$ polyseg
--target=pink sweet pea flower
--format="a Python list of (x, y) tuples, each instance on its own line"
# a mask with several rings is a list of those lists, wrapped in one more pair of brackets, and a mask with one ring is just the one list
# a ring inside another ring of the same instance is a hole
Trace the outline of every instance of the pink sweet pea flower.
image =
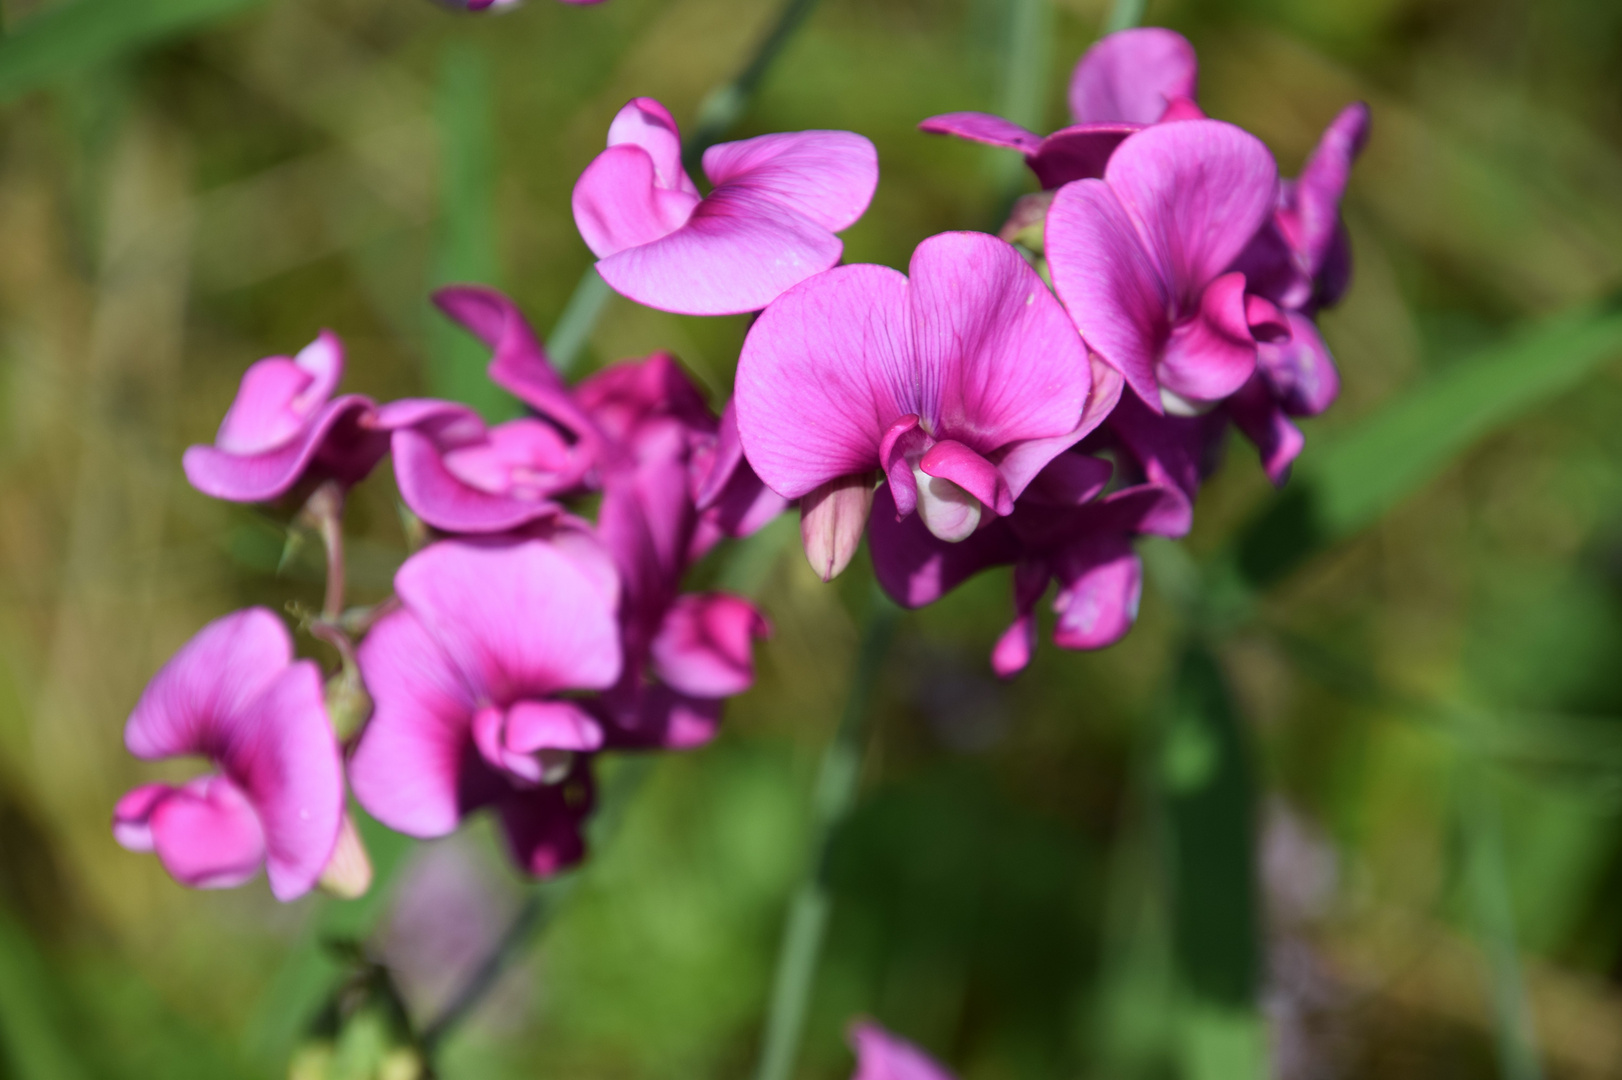
[(553, 497), (579, 486), (591, 459), (548, 422), (535, 418), (517, 419), (489, 428), (473, 410), (453, 402), (407, 399), (380, 406), (370, 423), (380, 430), (390, 431), (395, 474), (402, 502), (427, 524), (445, 533), (478, 534), (505, 532), (557, 515), (562, 509)]
[(559, 695), (611, 686), (621, 673), (621, 653), (614, 618), (618, 587), (606, 558), (581, 534), (560, 529), (554, 541), (533, 538), (500, 545), (448, 539), (410, 557), (397, 574), (394, 585), (402, 606), (379, 621), (359, 648), (360, 667), (376, 707), (350, 762), (350, 780), (360, 803), (382, 823), (411, 836), (430, 838), (450, 834), (466, 814), (490, 805), (499, 813), (516, 862), (531, 874), (548, 876), (584, 855), (578, 828), (590, 806), (589, 780), (581, 757), (603, 746), (602, 727), (580, 704)]
[[(445, 5), (451, 7), (472, 12), (491, 11), (509, 9), (518, 6), (520, 0), (439, 0)], [(603, 2), (603, 0), (559, 0), (559, 2), (574, 5), (591, 5)]]
[(573, 211), (580, 233), (598, 259), (597, 270), (613, 289), (646, 306), (683, 314), (722, 315), (760, 310), (791, 286), (838, 263), (843, 245), (834, 234), (854, 224), (867, 209), (879, 178), (876, 151), (868, 140), (851, 132), (821, 131), (775, 134), (709, 147), (701, 162), (714, 190), (702, 197), (682, 166), (679, 130), (668, 111), (654, 99), (637, 98), (622, 108), (609, 129), (608, 148), (584, 170), (573, 191)]
[(320, 670), (312, 661), (293, 661), (292, 641), (282, 622), (266, 608), (251, 608), (213, 621), (185, 645), (152, 679), (128, 720), (124, 739), (130, 752), (145, 761), (192, 755), (207, 757), (216, 770), (181, 785), (151, 784), (133, 789), (118, 802), (113, 819), (114, 837), (128, 850), (155, 853), (177, 882), (202, 889), (241, 885), (265, 865), (273, 895), (288, 902), (308, 891), (318, 880), (338, 842), (344, 807), (341, 755), (326, 714)]
[(1044, 138), (998, 116), (976, 112), (959, 112), (928, 118), (918, 126), (925, 132), (949, 135), (1021, 152), (1044, 189), (1054, 189), (1074, 180), (1101, 177), (1110, 156), (1126, 137), (1148, 125), (1168, 120), (1202, 118), (1195, 100), (1198, 67), (1192, 46), (1179, 33), (1159, 28), (1137, 28), (1116, 32), (1095, 43), (1076, 65), (1068, 96), (1074, 124)]
[(910, 263), (911, 278), (885, 267), (855, 264), (828, 271), (787, 292), (760, 317), (746, 338), (737, 373), (737, 420), (745, 454), (768, 487), (792, 499), (880, 470), (887, 478), (895, 508), (902, 516), (917, 511), (927, 529), (946, 541), (971, 536), (984, 515), (1007, 515), (1030, 479), (1052, 458), (1096, 426), (1103, 415), (1083, 412), (1094, 384), (1084, 348), (1054, 297), (1015, 249), (989, 235), (965, 232), (940, 234), (919, 244)]
[(871, 1021), (853, 1023), (848, 1036), (857, 1056), (857, 1067), (852, 1080), (955, 1080), (951, 1074), (916, 1046), (890, 1033)]
[(294, 358), (272, 357), (254, 363), (246, 372), (212, 446), (193, 445), (184, 453), (183, 466), (190, 484), (207, 495), (235, 502), (267, 502), (281, 497), (302, 480), (332, 478), (348, 486), (364, 478), (388, 450), (387, 437), (368, 428), (364, 422), (374, 405), (370, 399), (355, 394), (330, 399), (343, 373), (343, 352), (338, 337), (326, 330)]
[(1247, 292), (1245, 274), (1228, 269), (1271, 214), (1277, 186), (1276, 167), (1264, 144), (1235, 126), (1209, 119), (1152, 126), (1127, 139), (1111, 158), (1102, 180), (1080, 180), (1059, 190), (1046, 221), (1046, 253), (1054, 285), (1089, 347), (1124, 375), (1128, 384), (1153, 410), (1198, 411), (1238, 390), (1255, 370), (1258, 338), (1278, 338), (1288, 333), (1283, 316), (1270, 301)]

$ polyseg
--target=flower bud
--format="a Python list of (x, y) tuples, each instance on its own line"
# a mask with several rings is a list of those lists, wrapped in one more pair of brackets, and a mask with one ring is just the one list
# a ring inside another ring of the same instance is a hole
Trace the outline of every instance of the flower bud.
[(843, 476), (824, 483), (801, 498), (801, 537), (808, 561), (824, 582), (830, 581), (847, 567), (860, 544), (871, 508), (874, 494), (874, 478), (871, 472)]
[(319, 880), (322, 890), (341, 899), (355, 899), (365, 894), (372, 884), (373, 870), (368, 854), (350, 815), (345, 813), (336, 846)]

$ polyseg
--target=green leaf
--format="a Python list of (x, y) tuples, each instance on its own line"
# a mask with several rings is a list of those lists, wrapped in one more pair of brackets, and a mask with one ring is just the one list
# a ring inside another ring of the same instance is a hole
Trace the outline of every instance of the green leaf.
[(1290, 484), (1242, 531), (1235, 556), (1242, 584), (1257, 589), (1275, 581), (1319, 551), (1360, 531), (1428, 483), (1480, 439), (1573, 387), (1602, 363), (1622, 354), (1622, 306), (1615, 301), (1533, 324), (1500, 344), (1463, 359), (1390, 404), (1350, 432), (1304, 457)]
[(20, 1080), (74, 1080), (85, 1075), (49, 1005), (57, 996), (46, 958), (36, 949), (28, 934), (0, 909), (0, 1074)]
[(127, 53), (185, 33), (214, 20), (254, 6), (260, 0), (74, 0), (25, 21), (13, 35), (0, 41), (0, 101), (11, 100)]

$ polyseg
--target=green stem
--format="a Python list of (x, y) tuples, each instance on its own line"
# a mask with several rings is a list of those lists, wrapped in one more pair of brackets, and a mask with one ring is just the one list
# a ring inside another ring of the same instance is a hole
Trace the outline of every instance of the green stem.
[[(737, 77), (711, 91), (701, 104), (696, 121), (682, 147), (683, 162), (690, 171), (698, 168), (704, 150), (718, 141), (738, 121), (775, 60), (817, 4), (818, 0), (786, 0), (773, 24)], [(592, 266), (585, 271), (547, 339), (547, 354), (560, 372), (566, 373), (575, 366), (612, 291)]]
[(853, 808), (873, 694), (893, 635), (899, 610), (876, 589), (866, 616), (844, 712), (834, 738), (824, 752), (814, 790), (810, 842), (805, 874), (792, 899), (778, 958), (756, 1080), (788, 1080), (801, 1039), (831, 907), (826, 874), (827, 855), (832, 838)]
[(1107, 34), (1138, 26), (1142, 22), (1147, 0), (1115, 0), (1105, 22), (1103, 32)]

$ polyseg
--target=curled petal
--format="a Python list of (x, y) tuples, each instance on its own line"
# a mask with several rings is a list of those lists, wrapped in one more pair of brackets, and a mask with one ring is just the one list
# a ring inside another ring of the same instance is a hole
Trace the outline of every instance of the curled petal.
[(999, 515), (1011, 514), (1013, 507), (1013, 496), (1002, 476), (992, 463), (962, 444), (952, 440), (944, 440), (934, 444), (920, 459), (919, 466), (929, 476), (948, 480)]
[(1197, 92), (1197, 59), (1192, 45), (1178, 33), (1160, 28), (1134, 28), (1113, 33), (1099, 40), (1084, 54), (1073, 73), (1068, 96), (1071, 113), (1077, 123), (1128, 122), (1151, 124), (1161, 120), (1173, 98), (1195, 99)]
[(155, 847), (150, 825), (150, 817), (155, 807), (175, 789), (171, 785), (158, 783), (139, 786), (126, 793), (115, 806), (112, 825), (115, 840), (128, 851), (149, 854)]
[(1282, 486), (1288, 478), (1290, 467), (1304, 445), (1304, 436), (1270, 394), (1265, 383), (1260, 376), (1250, 381), (1230, 399), (1229, 410), (1236, 425), (1257, 448), (1269, 479), (1277, 486)]
[(577, 181), (572, 196), (573, 215), (582, 237), (595, 255), (604, 259), (624, 250), (653, 242), (675, 231), (688, 221), (701, 200), (695, 192), (668, 189), (657, 184), (655, 163), (647, 152), (634, 144), (610, 147), (593, 160)]
[(682, 165), (681, 139), (677, 124), (667, 109), (655, 99), (643, 97), (634, 99), (622, 108), (610, 125), (607, 140), (608, 147), (628, 145), (644, 150), (654, 166), (658, 186), (674, 191), (684, 191), (696, 197), (699, 192)]
[(535, 877), (548, 877), (579, 862), (586, 853), (581, 828), (595, 801), (594, 790), (585, 765), (577, 757), (574, 772), (560, 783), (513, 791), (499, 801), (498, 810), (511, 854), (519, 867)]
[(1371, 117), (1368, 105), (1358, 102), (1344, 108), (1326, 130), (1305, 164), (1293, 190), (1293, 209), (1280, 213), (1280, 222), (1295, 249), (1302, 255), (1308, 276), (1316, 277), (1322, 272), (1340, 228), (1340, 205), (1353, 163), (1367, 141)]
[(369, 398), (348, 394), (326, 404), (292, 442), (265, 453), (243, 455), (231, 453), (213, 446), (193, 445), (183, 454), (183, 468), (191, 485), (208, 496), (236, 502), (271, 502), (285, 493), (309, 472), (319, 472), (351, 485), (364, 478), (388, 450), (387, 435), (369, 429), (362, 421), (374, 407)]
[(257, 873), (265, 858), (265, 839), (253, 807), (242, 791), (222, 776), (204, 776), (170, 792), (152, 808), (149, 821), (154, 850), (167, 871), (180, 883), (195, 888), (231, 888), (244, 883)]
[(1258, 348), (1258, 372), (1266, 381), (1269, 393), (1276, 398), (1287, 414), (1297, 416), (1313, 416), (1325, 411), (1338, 395), (1339, 377), (1334, 362), (1313, 321), (1300, 313), (1292, 312), (1287, 315), (1290, 333), (1287, 341), (1260, 344)]
[(344, 369), (341, 341), (329, 331), (324, 331), (292, 360), (276, 356), (253, 364), (245, 373), (235, 400), (221, 423), (215, 445), (220, 450), (237, 455), (253, 455), (276, 449), (293, 440), (335, 390)]
[(1092, 385), (1078, 424), (1068, 433), (1046, 439), (1027, 440), (1009, 445), (991, 456), (1014, 498), (1019, 499), (1036, 477), (1065, 451), (1099, 427), (1115, 408), (1122, 395), (1124, 384), (1122, 375), (1095, 356), (1089, 355), (1089, 363), (1092, 373)]
[(1247, 317), (1244, 274), (1235, 272), (1220, 276), (1207, 287), (1201, 297), (1197, 315), (1177, 325), (1165, 346), (1156, 374), (1163, 389), (1189, 400), (1205, 403), (1222, 399), (1242, 386), (1255, 370), (1257, 349)]
[(684, 695), (699, 698), (722, 698), (747, 691), (753, 680), (753, 642), (768, 635), (768, 623), (750, 603), (742, 598), (721, 593), (691, 594), (680, 595), (666, 615), (651, 650), (655, 672), (662, 681)]
[(1122, 123), (1098, 124), (1077, 124), (1056, 132), (1044, 139), (1034, 152), (1028, 155), (1028, 164), (1045, 189), (1057, 188), (1074, 180), (1103, 177), (1109, 159), (1119, 145), (1130, 135), (1141, 129), (1141, 125)]
[(395, 472), (402, 500), (417, 516), (434, 528), (453, 533), (494, 533), (512, 530), (532, 521), (556, 515), (561, 510), (557, 504), (545, 498), (520, 499), (489, 492), (467, 483), (448, 468), (446, 457), (430, 438), (414, 430), (406, 429), (395, 432), (392, 438)]
[(996, 147), (1017, 150), (1028, 155), (1036, 152), (1043, 142), (1042, 137), (1004, 118), (990, 114), (970, 111), (945, 114), (926, 119), (917, 126), (925, 133), (950, 135)]
[(710, 146), (703, 155), (704, 172), (717, 189), (745, 191), (805, 217), (830, 232), (840, 232), (854, 224), (867, 211), (878, 182), (877, 150), (867, 138), (848, 131), (806, 131), (770, 134), (746, 140)]
[(1014, 576), (1015, 620), (998, 640), (993, 649), (991, 660), (993, 669), (1000, 678), (1011, 678), (1028, 666), (1036, 645), (1036, 629), (1034, 609), (1047, 587), (1051, 571), (1045, 560), (1024, 560), (1016, 564)]
[(1055, 568), (1061, 586), (1053, 604), (1058, 615), (1054, 632), (1054, 643), (1063, 649), (1088, 650), (1106, 647), (1123, 637), (1136, 619), (1142, 591), (1142, 564), (1123, 536), (1099, 536), (1093, 542), (1075, 545), (1057, 560)]

